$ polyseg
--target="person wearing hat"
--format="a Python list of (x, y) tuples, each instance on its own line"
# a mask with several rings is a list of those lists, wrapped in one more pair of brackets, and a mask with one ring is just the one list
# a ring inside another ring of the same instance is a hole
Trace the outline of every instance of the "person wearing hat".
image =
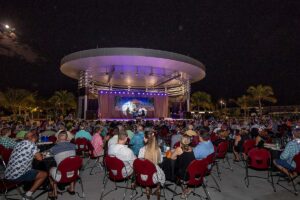
[(297, 176), (297, 172), (291, 172), (295, 169), (296, 165), (295, 161), (293, 160), (294, 156), (300, 153), (300, 128), (297, 128), (293, 130), (293, 140), (287, 143), (287, 144), (283, 152), (281, 153), (280, 158), (281, 159), (275, 159), (273, 162), (276, 167), (282, 172), (287, 175), (293, 178)]

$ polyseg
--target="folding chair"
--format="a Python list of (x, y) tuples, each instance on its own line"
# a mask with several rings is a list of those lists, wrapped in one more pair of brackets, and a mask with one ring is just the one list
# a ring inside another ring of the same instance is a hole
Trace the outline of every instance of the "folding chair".
[[(104, 186), (101, 194), (100, 199), (101, 200), (107, 195), (112, 192), (118, 189), (119, 188), (125, 188), (125, 190), (123, 196), (123, 200), (125, 199), (127, 191), (127, 189), (132, 189), (128, 187), (129, 181), (132, 175), (127, 172), (124, 162), (114, 156), (106, 155), (104, 158), (104, 165), (106, 169), (106, 173), (103, 180)], [(108, 178), (109, 179), (114, 182), (115, 188), (105, 193), (104, 193), (108, 182)], [(117, 185), (117, 182), (125, 182), (126, 186), (121, 186)], [(126, 176), (124, 178), (122, 172), (123, 168), (125, 171)]]
[(297, 172), (297, 176), (292, 178), (289, 174), (288, 179), (288, 181), (292, 182), (293, 187), (294, 191), (291, 190), (280, 184), (279, 182), (286, 181), (286, 179), (282, 179), (281, 180), (280, 175), (278, 179), (277, 184), (290, 192), (295, 193), (293, 194), (298, 195), (298, 190), (297, 192), (296, 186), (295, 179), (300, 176), (300, 153), (296, 154), (298, 155), (295, 155), (293, 159), (296, 164), (296, 168), (294, 170), (290, 171), (290, 173)]
[(76, 153), (78, 156), (85, 157), (85, 155), (87, 155), (89, 151), (91, 146), (92, 146), (89, 141), (85, 138), (77, 138), (75, 141), (76, 149)]
[(221, 192), (221, 189), (214, 176), (212, 173), (213, 168), (215, 164), (215, 161), (216, 157), (215, 152), (211, 154), (206, 157), (205, 160), (207, 161), (208, 165), (208, 170), (206, 176), (206, 177), (210, 175), (215, 183), (217, 187), (216, 189), (220, 192)]
[[(248, 157), (246, 163), (246, 168), (245, 166), (246, 171), (246, 175), (244, 179), (245, 181), (246, 186), (249, 187), (249, 179), (250, 177), (254, 177), (258, 178), (267, 179), (270, 183), (269, 178), (271, 178), (271, 184), (273, 188), (274, 192), (276, 192), (276, 190), (274, 184), (271, 166), (271, 156), (270, 152), (266, 149), (260, 148), (252, 148), (248, 153)], [(249, 173), (249, 169), (255, 170), (258, 171), (268, 171), (267, 178), (258, 176), (250, 176)]]
[[(55, 177), (52, 177), (55, 183), (57, 184), (61, 183), (64, 184), (73, 182), (79, 180), (82, 192), (82, 196), (78, 195), (80, 198), (84, 198), (85, 196), (82, 180), (79, 174), (80, 168), (82, 167), (83, 159), (78, 156), (72, 156), (67, 158), (66, 158), (62, 161), (59, 164), (56, 170)], [(59, 175), (60, 177), (60, 178), (58, 177)]]
[(233, 170), (230, 163), (227, 155), (229, 144), (229, 142), (228, 141), (224, 141), (220, 143), (219, 143), (215, 150), (216, 156), (215, 164), (216, 164), (217, 169), (217, 173), (220, 180), (221, 180), (219, 165), (219, 160), (223, 160), (223, 162), (225, 162), (225, 158), (227, 163), (228, 163), (229, 167), (229, 168), (232, 172)]
[[(211, 199), (208, 190), (207, 192), (207, 188), (204, 178), (208, 171), (208, 164), (207, 160), (203, 159), (204, 160), (195, 160), (190, 163), (186, 171), (184, 179), (182, 179), (179, 177), (177, 177), (177, 183), (180, 184), (184, 187), (182, 187), (183, 190), (187, 188), (188, 186), (193, 187), (193, 189), (192, 194), (201, 198), (203, 197), (199, 194), (195, 193), (195, 188), (201, 186), (203, 189), (206, 195), (206, 198), (209, 200)], [(180, 194), (173, 194), (172, 200), (173, 200), (175, 196), (181, 195), (183, 193), (178, 193)], [(175, 189), (175, 192), (177, 188), (177, 184), (176, 183), (174, 191)]]
[[(158, 199), (160, 199), (160, 186), (161, 186), (159, 182), (158, 183), (154, 183), (153, 180), (153, 176), (157, 176), (157, 171), (155, 166), (153, 163), (146, 159), (139, 159), (139, 158), (134, 161), (133, 166), (135, 176), (136, 180), (136, 183), (140, 186), (141, 190), (141, 194), (138, 198), (142, 197), (144, 193), (142, 188), (152, 188), (156, 187), (156, 188), (155, 192), (151, 193), (149, 192), (147, 193), (146, 191), (147, 199), (150, 199), (150, 195), (157, 195)], [(162, 187), (164, 195), (163, 197), (165, 197), (165, 193), (164, 186)]]

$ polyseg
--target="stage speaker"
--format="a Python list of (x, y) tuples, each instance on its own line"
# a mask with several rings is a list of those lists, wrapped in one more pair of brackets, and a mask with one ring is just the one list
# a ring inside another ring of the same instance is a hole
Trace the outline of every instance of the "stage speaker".
[(86, 119), (89, 120), (97, 119), (97, 110), (87, 110), (86, 113)]

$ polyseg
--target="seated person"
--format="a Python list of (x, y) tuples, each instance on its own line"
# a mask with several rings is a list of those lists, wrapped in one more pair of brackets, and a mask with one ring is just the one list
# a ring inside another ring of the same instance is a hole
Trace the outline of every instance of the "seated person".
[[(241, 129), (243, 130), (236, 132), (236, 134), (234, 140), (233, 152), (235, 157), (234, 160), (235, 161), (237, 162), (240, 161), (240, 153), (244, 152), (243, 151), (243, 145), (245, 140), (250, 139), (249, 134), (248, 136), (248, 132), (249, 131)], [(245, 158), (245, 155), (244, 156)]]
[(101, 126), (96, 126), (94, 132), (95, 130), (95, 132), (92, 138), (91, 144), (93, 147), (93, 154), (95, 157), (99, 157), (99, 156), (103, 155), (103, 141), (101, 135), (100, 135), (103, 129), (103, 127)]
[[(189, 136), (185, 135), (181, 138), (180, 147), (176, 148), (175, 152), (173, 153), (176, 155), (177, 159), (176, 159), (174, 172), (176, 176), (183, 180), (187, 181), (189, 179), (188, 174), (186, 171), (189, 165), (195, 158), (193, 150), (191, 144), (191, 139)], [(186, 194), (187, 196), (191, 191), (191, 189), (186, 187), (181, 196), (181, 198), (186, 198)], [(173, 154), (172, 155), (172, 159), (174, 159), (175, 158)]]
[[(49, 152), (54, 155), (54, 158), (56, 162), (57, 166), (66, 158), (77, 155), (76, 154), (76, 146), (68, 141), (68, 136), (66, 131), (61, 131), (58, 136), (57, 144), (50, 149)], [(50, 198), (57, 197), (57, 186), (55, 182), (52, 180), (59, 181), (60, 181), (61, 177), (61, 173), (59, 171), (58, 172), (56, 167), (52, 167), (50, 170), (50, 180), (53, 190), (52, 195), (50, 192), (49, 195)], [(75, 181), (70, 184), (70, 186), (67, 191), (71, 194), (75, 194), (74, 190), (75, 188)]]
[(11, 134), (11, 129), (9, 128), (4, 128), (1, 130), (0, 145), (5, 146), (3, 147), (10, 149), (8, 148), (12, 149), (14, 148), (16, 144), (17, 144), (15, 140), (9, 137)]
[(58, 136), (61, 131), (66, 131), (68, 136), (68, 140), (72, 141), (71, 140), (75, 137), (74, 136), (71, 132), (67, 131), (66, 127), (62, 124), (59, 125), (59, 129), (55, 134), (55, 136), (58, 140)]
[(213, 142), (213, 145), (217, 147), (221, 142), (226, 141), (229, 135), (229, 131), (225, 130), (220, 130), (218, 134), (218, 138)]
[(196, 159), (205, 159), (206, 157), (214, 152), (214, 147), (211, 141), (210, 142), (210, 137), (209, 133), (206, 130), (202, 130), (200, 133), (199, 139), (200, 141), (198, 145), (193, 149), (194, 154)]
[(174, 133), (171, 137), (171, 148), (174, 148), (174, 146), (176, 143), (181, 141), (181, 138), (182, 136), (180, 127), (176, 127), (176, 130), (175, 135)]
[(5, 171), (5, 178), (17, 182), (29, 182), (33, 181), (33, 184), (29, 190), (25, 194), (23, 197), (23, 200), (32, 199), (32, 195), (43, 183), (48, 176), (47, 172), (32, 169), (32, 162), (34, 158), (40, 161), (43, 159), (42, 155), (38, 151), (38, 149), (35, 143), (37, 142), (38, 136), (32, 132), (28, 132), (25, 136), (25, 140), (21, 141), (15, 147), (10, 157), (7, 167)]
[(293, 132), (293, 140), (287, 143), (287, 144), (283, 152), (281, 153), (280, 158), (273, 161), (274, 165), (281, 171), (292, 178), (297, 176), (297, 172), (295, 172), (289, 173), (294, 170), (296, 166), (296, 164), (293, 159), (295, 155), (297, 155), (300, 151), (300, 129), (298, 128), (296, 128)]
[(85, 126), (81, 125), (80, 128), (80, 129), (75, 135), (75, 140), (78, 138), (84, 138), (88, 140), (89, 141), (91, 141), (92, 137), (90, 133), (89, 132), (85, 130)]
[(145, 146), (140, 149), (139, 153), (138, 158), (142, 158), (147, 159), (152, 162), (155, 166), (157, 171), (158, 172), (154, 174), (152, 178), (155, 184), (159, 182), (162, 185), (164, 185), (165, 181), (165, 175), (161, 168), (157, 165), (162, 162), (162, 155), (161, 150), (158, 144), (156, 137), (156, 132), (153, 130), (148, 130), (150, 131), (146, 131), (145, 134), (144, 138)]
[(113, 156), (114, 156), (124, 162), (125, 167), (122, 170), (122, 175), (125, 179), (127, 177), (133, 173), (133, 168), (132, 168), (134, 160), (136, 159), (136, 157), (131, 149), (126, 146), (128, 145), (125, 145), (127, 141), (127, 137), (128, 137), (125, 131), (123, 130), (118, 132), (118, 140), (117, 144), (113, 144), (108, 147), (108, 155)]
[(144, 145), (144, 135), (143, 126), (140, 125), (137, 127), (137, 131), (134, 135), (130, 141), (130, 145), (132, 150), (136, 156), (138, 155), (140, 150)]
[(264, 147), (264, 143), (267, 141), (268, 141), (269, 138), (267, 130), (263, 128), (260, 128), (259, 130), (259, 134), (256, 136), (255, 141), (255, 145), (260, 148)]

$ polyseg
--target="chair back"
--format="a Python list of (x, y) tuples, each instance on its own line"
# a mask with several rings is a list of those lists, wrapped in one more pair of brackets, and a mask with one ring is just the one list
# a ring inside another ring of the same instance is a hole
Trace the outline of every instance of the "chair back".
[(142, 186), (145, 187), (150, 187), (154, 185), (152, 177), (153, 177), (154, 173), (158, 172), (157, 171), (155, 165), (150, 161), (146, 159), (141, 159), (139, 158), (134, 161), (133, 166), (134, 171), (136, 178), (137, 183)]
[(59, 182), (60, 183), (70, 183), (77, 180), (79, 176), (79, 171), (82, 165), (83, 161), (79, 156), (74, 156), (66, 158), (62, 161), (61, 161), (57, 168), (58, 172), (59, 170), (61, 174), (61, 178)]
[(104, 157), (104, 162), (106, 169), (107, 169), (109, 178), (114, 181), (119, 181), (124, 180), (124, 177), (122, 175), (122, 170), (125, 166), (123, 161), (114, 156), (113, 156), (108, 155)]
[(213, 142), (217, 140), (218, 138), (219, 140), (219, 136), (214, 132), (212, 132), (210, 136), (211, 143), (212, 142)]
[(252, 148), (248, 153), (248, 163), (247, 161), (248, 166), (255, 169), (264, 170), (269, 169), (271, 165), (271, 156), (270, 152), (266, 149), (262, 148)]
[(243, 153), (245, 153), (247, 155), (249, 151), (255, 147), (255, 140), (251, 139), (247, 139), (249, 140), (245, 140), (243, 144)]
[(295, 161), (296, 165), (295, 171), (299, 174), (300, 174), (300, 151), (298, 154), (294, 156), (293, 160)]
[(90, 145), (89, 144), (90, 142), (85, 138), (78, 138), (75, 140), (76, 150), (77, 154), (80, 155), (84, 152), (88, 152), (89, 150)]
[(56, 143), (57, 139), (55, 136), (56, 135), (52, 135), (48, 137), (48, 140), (53, 143)]
[(221, 159), (225, 158), (226, 155), (228, 150), (229, 143), (228, 141), (224, 141), (220, 143), (219, 143), (216, 149), (216, 157)]
[(186, 172), (189, 176), (189, 180), (188, 178), (187, 184), (191, 186), (198, 186), (202, 184), (203, 183), (203, 179), (207, 173), (208, 171), (208, 164), (207, 160), (203, 159), (204, 160), (193, 160), (189, 165)]
[(212, 167), (214, 164), (216, 157), (216, 155), (214, 151), (213, 153), (207, 156), (204, 160), (206, 160), (208, 165), (208, 172), (209, 174), (212, 170)]
[(173, 146), (174, 149), (177, 149), (175, 148), (180, 147), (180, 141), (176, 142)]
[(1, 152), (2, 159), (5, 165), (6, 167), (9, 161), (9, 159), (12, 153), (13, 149), (3, 148)]

